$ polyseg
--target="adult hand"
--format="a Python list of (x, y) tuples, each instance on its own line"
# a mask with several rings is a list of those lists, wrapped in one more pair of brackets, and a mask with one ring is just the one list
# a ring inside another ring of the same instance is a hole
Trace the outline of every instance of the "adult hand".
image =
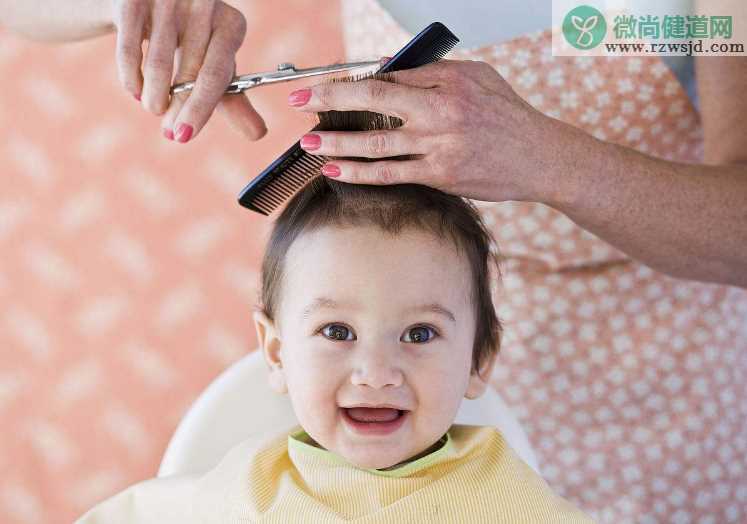
[(411, 160), (384, 160), (365, 162), (335, 159), (325, 165), (322, 172), (346, 182), (376, 184), (419, 183), (440, 189), (446, 192), (484, 201), (520, 200), (538, 200), (543, 178), (562, 147), (561, 140), (566, 131), (559, 129), (561, 122), (545, 116), (525, 102), (489, 64), (477, 61), (442, 60), (422, 67), (394, 72), (394, 82), (369, 79), (356, 82), (323, 83), (291, 93), (289, 103), (303, 111), (315, 112), (331, 110), (367, 110), (400, 117), (405, 125), (391, 130), (346, 132), (334, 131), (309, 133), (302, 138), (301, 146), (311, 154), (333, 156), (379, 158), (403, 155), (417, 155)]
[[(230, 123), (249, 139), (257, 140), (266, 134), (265, 123), (244, 94), (225, 95), (225, 90), (235, 74), (235, 55), (242, 43), (246, 32), (246, 21), (241, 12), (219, 0), (113, 0), (113, 22), (117, 30), (116, 58), (120, 82), (150, 112), (163, 116), (161, 124), (164, 136), (184, 143), (198, 134), (217, 107), (226, 114)], [(169, 92), (175, 70), (174, 83), (196, 81), (194, 90), (170, 97)], [(143, 61), (142, 42), (148, 40), (147, 53)]]

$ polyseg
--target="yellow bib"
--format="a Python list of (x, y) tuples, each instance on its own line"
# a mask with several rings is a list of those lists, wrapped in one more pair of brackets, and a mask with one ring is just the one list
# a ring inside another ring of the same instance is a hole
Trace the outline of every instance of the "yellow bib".
[(138, 484), (98, 505), (79, 520), (79, 524), (143, 522), (184, 524), (190, 522), (232, 524), (260, 522), (274, 523), (307, 522), (316, 524), (352, 521), (363, 524), (383, 522), (402, 523), (588, 523), (592, 520), (550, 490), (548, 485), (510, 449), (500, 433), (493, 427), (453, 425), (445, 436), (443, 444), (430, 454), (387, 470), (358, 469), (334, 453), (314, 446), (300, 427), (263, 443), (250, 439), (234, 447), (215, 468), (205, 474), (154, 479)]

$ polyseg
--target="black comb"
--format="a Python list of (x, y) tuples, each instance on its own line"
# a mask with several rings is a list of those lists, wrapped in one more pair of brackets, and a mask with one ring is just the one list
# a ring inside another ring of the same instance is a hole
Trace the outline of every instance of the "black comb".
[[(242, 190), (238, 200), (240, 205), (266, 216), (289, 200), (294, 194), (313, 178), (320, 175), (320, 170), (330, 157), (309, 154), (301, 148), (299, 140), (294, 145), (274, 161)], [(459, 40), (448, 28), (439, 22), (434, 22), (425, 28), (383, 66), (376, 73), (383, 73), (412, 68), (438, 61), (454, 47)]]

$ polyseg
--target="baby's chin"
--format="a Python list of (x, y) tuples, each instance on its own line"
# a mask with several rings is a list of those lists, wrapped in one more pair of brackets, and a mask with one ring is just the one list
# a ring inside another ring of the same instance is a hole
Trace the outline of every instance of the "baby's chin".
[(346, 461), (355, 466), (362, 469), (381, 469), (388, 468), (408, 459), (410, 457), (400, 455), (394, 456), (390, 453), (377, 453), (373, 450), (357, 457), (358, 454), (340, 454)]
[(391, 467), (407, 460), (416, 453), (411, 450), (393, 449), (385, 444), (372, 442), (358, 446), (354, 446), (354, 449), (348, 448), (333, 451), (344, 459), (349, 463), (361, 469), (382, 469)]

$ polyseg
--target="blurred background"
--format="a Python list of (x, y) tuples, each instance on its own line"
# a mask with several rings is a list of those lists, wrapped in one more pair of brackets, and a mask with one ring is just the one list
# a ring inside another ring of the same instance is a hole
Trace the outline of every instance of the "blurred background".
[[(162, 138), (159, 117), (147, 113), (118, 83), (114, 59), (115, 35), (77, 43), (54, 45), (26, 41), (0, 29), (0, 176), (0, 403), (0, 523), (70, 523), (100, 500), (155, 474), (167, 442), (192, 401), (218, 373), (256, 347), (256, 337), (250, 307), (256, 302), (259, 264), (271, 220), (240, 207), (235, 200), (243, 186), (312, 126), (313, 118), (288, 107), (287, 93), (315, 81), (300, 81), (250, 90), (250, 98), (268, 124), (269, 134), (259, 142), (244, 142), (221, 115), (214, 115), (198, 138), (184, 146)], [(338, 1), (280, 0), (269, 2), (231, 1), (247, 17), (249, 33), (238, 56), (237, 73), (274, 69), (281, 61), (307, 67), (344, 60)]]

